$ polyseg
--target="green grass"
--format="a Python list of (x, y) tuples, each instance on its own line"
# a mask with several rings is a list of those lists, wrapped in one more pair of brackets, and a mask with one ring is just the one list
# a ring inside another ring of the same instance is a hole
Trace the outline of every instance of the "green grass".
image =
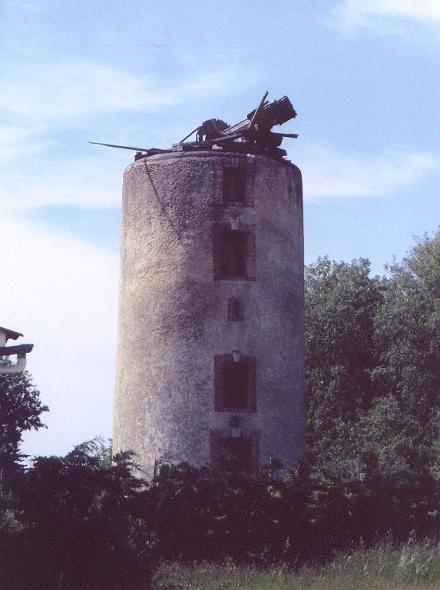
[(310, 590), (429, 590), (440, 589), (440, 547), (428, 542), (424, 544), (409, 543), (396, 550), (385, 547), (379, 547), (373, 550), (360, 550), (348, 555), (341, 555), (331, 562), (321, 567), (305, 567), (295, 572), (290, 572), (284, 567), (274, 567), (264, 571), (227, 564), (222, 565), (204, 564), (194, 565), (164, 564), (156, 575), (156, 588), (162, 590)]

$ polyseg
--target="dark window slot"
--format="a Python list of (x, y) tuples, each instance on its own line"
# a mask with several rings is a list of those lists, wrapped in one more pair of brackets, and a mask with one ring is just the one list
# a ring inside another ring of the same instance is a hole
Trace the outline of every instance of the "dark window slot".
[(239, 321), (243, 320), (243, 307), (241, 302), (239, 298), (231, 297), (228, 302), (228, 321)]
[(245, 204), (246, 198), (246, 170), (243, 168), (225, 167), (223, 170), (223, 200), (225, 204), (234, 203), (240, 203)]
[(256, 359), (250, 356), (240, 355), (239, 360), (235, 361), (233, 355), (214, 356), (214, 402), (215, 410), (219, 412), (228, 411), (243, 411), (256, 412)]
[(248, 237), (247, 232), (236, 230), (228, 230), (221, 233), (221, 252), (220, 252), (222, 264), (221, 268), (223, 277), (228, 278), (246, 278), (247, 274), (247, 247)]
[(247, 364), (240, 362), (229, 361), (224, 364), (223, 371), (224, 397), (224, 405), (225, 409), (239, 409), (243, 410), (249, 408), (249, 370)]

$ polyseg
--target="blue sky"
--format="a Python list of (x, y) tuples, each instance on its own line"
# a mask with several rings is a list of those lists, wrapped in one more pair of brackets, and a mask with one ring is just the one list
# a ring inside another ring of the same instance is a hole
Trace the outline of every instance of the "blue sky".
[(6, 279), (0, 287), (1, 324), (22, 331), (36, 345), (28, 366), (52, 411), (47, 417), (48, 430), (27, 436), (25, 450), (30, 453), (62, 453), (85, 438), (111, 434), (111, 424), (116, 323), (121, 175), (132, 154), (86, 144), (90, 140), (145, 146), (168, 147), (206, 118), (219, 117), (233, 124), (256, 105), (267, 88), (272, 99), (288, 94), (299, 115), (284, 127), (301, 135), (287, 144), (289, 158), (302, 169), (304, 177), (306, 261), (328, 254), (332, 259), (370, 258), (374, 272), (382, 272), (384, 263), (403, 256), (414, 243), (414, 236), (437, 230), (440, 218), (440, 118), (439, 114), (440, 4), (437, 0), (274, 0), (270, 3), (246, 0), (171, 0), (135, 2), (47, 0), (35, 2), (9, 0), (0, 6), (0, 41), (3, 60), (0, 66), (0, 237), (4, 253)]

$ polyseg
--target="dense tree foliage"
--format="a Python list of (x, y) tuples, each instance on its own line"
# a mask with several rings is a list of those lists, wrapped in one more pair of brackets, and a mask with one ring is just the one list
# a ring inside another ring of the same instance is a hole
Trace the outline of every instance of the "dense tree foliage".
[(389, 267), (387, 277), (370, 277), (368, 261), (363, 260), (347, 263), (333, 263), (326, 259), (320, 260), (306, 270), (306, 335), (309, 406), (308, 424), (310, 449), (317, 467), (329, 473), (348, 479), (360, 471), (377, 470), (391, 475), (399, 472), (420, 480), (426, 469), (433, 476), (438, 477), (440, 409), (440, 231), (435, 237), (421, 239), (406, 259)]
[(143, 482), (133, 475), (133, 463), (130, 454), (122, 454), (109, 461), (97, 443), (88, 443), (80, 446), (64, 457), (41, 457), (36, 459), (32, 467), (17, 474), (12, 486), (13, 495), (7, 501), (0, 538), (0, 587), (21, 590), (62, 588), (68, 590), (128, 590), (148, 588), (153, 560), (152, 550), (154, 543), (151, 524), (146, 518), (152, 512), (148, 508), (148, 500), (143, 493)]
[(22, 440), (22, 432), (42, 428), (43, 424), (40, 417), (42, 413), (48, 410), (47, 406), (43, 405), (40, 399), (39, 392), (34, 385), (28, 372), (12, 375), (0, 375), (0, 468), (3, 473), (20, 459), (19, 447)]
[(368, 260), (355, 261), (350, 264), (331, 262), (327, 259), (320, 259), (317, 263), (306, 268), (305, 283), (306, 313), (305, 326), (309, 417), (309, 443), (316, 452), (327, 449), (336, 441), (342, 442), (341, 436), (344, 425), (355, 419), (361, 409), (369, 406), (376, 395), (371, 373), (376, 365), (377, 354), (374, 348), (374, 319), (383, 298), (379, 279), (369, 277), (370, 267)]

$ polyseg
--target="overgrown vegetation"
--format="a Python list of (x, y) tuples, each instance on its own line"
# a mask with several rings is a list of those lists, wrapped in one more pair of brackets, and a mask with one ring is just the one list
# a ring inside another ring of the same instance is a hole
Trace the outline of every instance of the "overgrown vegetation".
[(331, 563), (321, 566), (306, 566), (292, 572), (283, 565), (273, 566), (262, 571), (250, 566), (245, 567), (230, 563), (216, 565), (205, 563), (193, 565), (173, 564), (164, 564), (156, 574), (156, 589), (197, 590), (324, 590), (433, 590), (438, 587), (440, 576), (440, 548), (427, 543), (419, 544), (408, 542), (398, 550), (383, 546), (368, 550), (361, 550), (348, 554), (338, 555)]
[(62, 588), (67, 590), (104, 589), (132, 590), (136, 588), (148, 588), (153, 562), (151, 550), (154, 543), (151, 524), (143, 517), (150, 512), (144, 508), (142, 482), (132, 475), (133, 464), (129, 454), (120, 454), (110, 461), (102, 445), (95, 442), (78, 446), (65, 457), (41, 457), (36, 459), (31, 468), (16, 473), (10, 485), (9, 497), (3, 497), (3, 521), (0, 533), (0, 587), (17, 590)]
[[(242, 566), (266, 567), (276, 563), (299, 567), (311, 562), (324, 563), (342, 551), (351, 556), (353, 547), (365, 547), (356, 557), (342, 557), (315, 576), (303, 569), (289, 587), (309, 587), (328, 576), (325, 588), (337, 587), (339, 574), (345, 569), (358, 580), (352, 587), (365, 587), (361, 572), (370, 571), (374, 583), (376, 560), (393, 579), (415, 566), (420, 580), (425, 569), (439, 579), (438, 550), (423, 543), (425, 538), (436, 538), (440, 529), (439, 450), (440, 402), (440, 232), (432, 238), (424, 237), (401, 264), (393, 263), (386, 277), (371, 277), (368, 260), (338, 263), (323, 258), (306, 269), (306, 338), (308, 393), (308, 450), (303, 460), (286, 477), (274, 480), (267, 469), (258, 474), (243, 474), (215, 464), (198, 469), (185, 464), (164, 464), (155, 481), (150, 484), (132, 476), (133, 461), (129, 453), (114, 458), (100, 443), (81, 445), (65, 457), (38, 458), (26, 469), (20, 463), (19, 445), (22, 430), (41, 427), (40, 415), (45, 409), (27, 376), (0, 380), (1, 468), (0, 587), (22, 590), (37, 588), (144, 590), (150, 587), (151, 573), (159, 560), (223, 562), (227, 558)], [(397, 551), (387, 557), (373, 546), (384, 537)], [(266, 588), (285, 588), (267, 574)], [(410, 537), (422, 545), (403, 545)], [(243, 570), (242, 576), (257, 576), (250, 570)]]

